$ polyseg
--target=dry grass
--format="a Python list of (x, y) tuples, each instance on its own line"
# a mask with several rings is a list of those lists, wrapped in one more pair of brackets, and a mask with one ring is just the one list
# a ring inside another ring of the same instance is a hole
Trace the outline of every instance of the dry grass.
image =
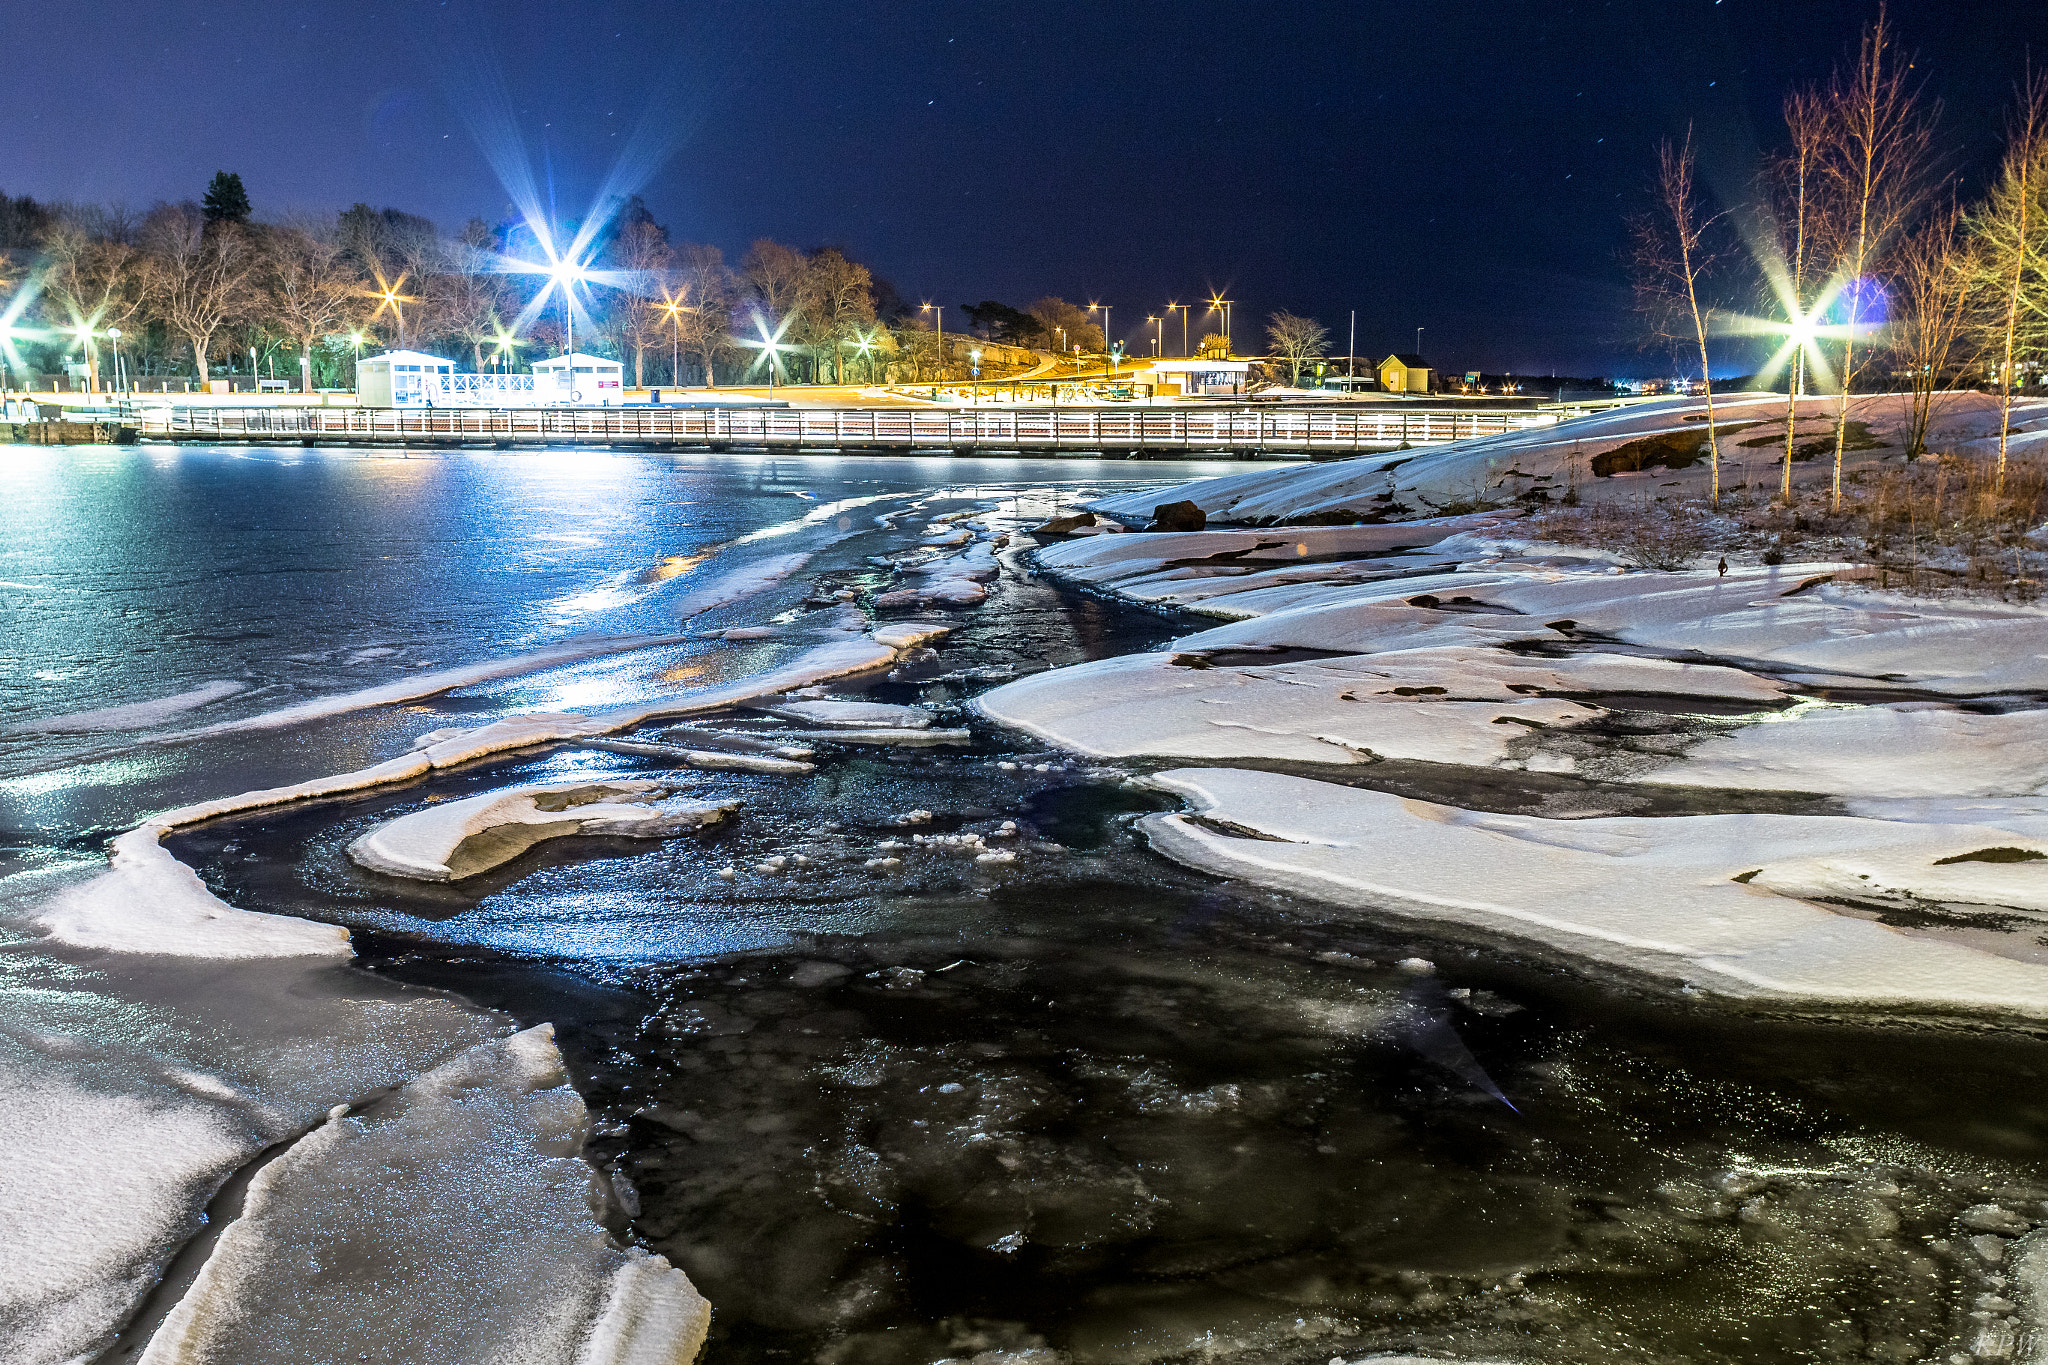
[(1762, 485), (1732, 491), (1716, 513), (1699, 501), (1645, 500), (1537, 510), (1528, 525), (1536, 538), (1606, 549), (1641, 567), (1678, 570), (1714, 554), (1765, 564), (1818, 559), (1846, 560), (1870, 566), (1861, 577), (1881, 588), (1918, 594), (1987, 596), (2022, 601), (2038, 599), (2048, 568), (2048, 460), (2015, 459), (2001, 485), (1990, 462), (1944, 456), (1923, 458), (1904, 468), (1853, 475), (1839, 510), (1831, 506), (1825, 489), (1797, 490), (1789, 506)]

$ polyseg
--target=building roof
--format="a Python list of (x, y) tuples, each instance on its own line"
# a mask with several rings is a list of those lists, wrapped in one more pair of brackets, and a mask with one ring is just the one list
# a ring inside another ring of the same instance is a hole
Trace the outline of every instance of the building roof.
[(444, 358), (421, 352), (406, 350), (400, 350), (363, 358), (361, 363), (365, 365), (381, 361), (408, 364), (429, 364), (439, 367), (452, 367), (454, 362)]
[(1418, 355), (1410, 353), (1395, 353), (1390, 355), (1379, 364), (1383, 367), (1390, 362), (1398, 362), (1407, 368), (1415, 369), (1428, 368), (1423, 358)]
[(1195, 358), (1153, 360), (1137, 367), (1164, 373), (1249, 371), (1249, 362), (1242, 361)]
[(538, 370), (548, 370), (559, 369), (572, 364), (581, 367), (594, 367), (623, 368), (623, 362), (603, 357), (582, 353), (575, 353), (569, 356), (558, 356), (532, 362), (531, 368)]

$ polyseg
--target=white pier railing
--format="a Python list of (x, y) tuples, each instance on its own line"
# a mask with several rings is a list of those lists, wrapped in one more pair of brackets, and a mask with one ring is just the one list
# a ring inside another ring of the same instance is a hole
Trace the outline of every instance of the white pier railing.
[(1430, 445), (1555, 423), (1558, 413), (1526, 410), (1465, 411), (1391, 406), (1348, 410), (1235, 407), (1214, 409), (1100, 409), (1070, 408), (935, 410), (906, 408), (678, 407), (475, 409), (254, 408), (183, 406), (142, 410), (144, 440), (301, 441), (305, 443), (536, 444), (550, 443), (872, 451), (1197, 454), (1211, 452), (1313, 456)]

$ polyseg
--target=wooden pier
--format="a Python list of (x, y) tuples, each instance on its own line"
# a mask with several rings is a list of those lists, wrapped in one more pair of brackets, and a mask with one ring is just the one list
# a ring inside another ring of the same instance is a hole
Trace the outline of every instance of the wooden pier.
[(119, 445), (134, 445), (139, 437), (139, 425), (135, 421), (50, 419), (0, 423), (0, 444), (57, 445), (106, 444)]
[(668, 407), (477, 409), (260, 408), (183, 406), (139, 410), (142, 440), (150, 442), (513, 448), (574, 446), (837, 453), (1069, 456), (1123, 458), (1325, 458), (1427, 445), (1553, 424), (1559, 413), (1524, 410), (1476, 411), (1390, 404), (1352, 409), (1319, 407), (1137, 408), (1040, 407), (933, 410), (908, 408)]

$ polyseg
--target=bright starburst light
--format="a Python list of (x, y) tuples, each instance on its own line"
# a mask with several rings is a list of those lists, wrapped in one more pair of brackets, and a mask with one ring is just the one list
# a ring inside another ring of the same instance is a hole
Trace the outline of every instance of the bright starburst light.
[(1839, 356), (1842, 344), (1852, 339), (1861, 346), (1875, 345), (1884, 327), (1885, 301), (1881, 287), (1873, 281), (1840, 277), (1827, 280), (1802, 306), (1789, 265), (1774, 238), (1758, 223), (1743, 232), (1749, 252), (1761, 269), (1778, 306), (1776, 317), (1731, 312), (1717, 317), (1713, 331), (1718, 336), (1775, 338), (1779, 344), (1757, 373), (1758, 383), (1768, 385), (1797, 363), (1800, 392), (1834, 390), (1839, 384), (1826, 352), (1831, 345)]
[(755, 349), (758, 354), (746, 372), (751, 375), (765, 364), (770, 368), (771, 384), (775, 378), (785, 373), (780, 362), (780, 353), (793, 347), (782, 344), (781, 339), (795, 314), (786, 315), (770, 332), (767, 321), (757, 312), (753, 317), (760, 339), (737, 339), (739, 344)]
[(488, 253), (487, 268), (501, 273), (539, 277), (543, 283), (511, 325), (514, 334), (527, 330), (559, 297), (570, 330), (591, 323), (588, 305), (593, 287), (609, 287), (653, 298), (659, 286), (642, 272), (613, 271), (593, 266), (605, 235), (630, 197), (662, 167), (691, 120), (665, 105), (650, 106), (602, 180), (587, 212), (567, 230), (552, 209), (553, 184), (550, 176), (546, 205), (500, 69), (486, 51), (472, 48), (465, 63), (457, 63), (456, 88), (452, 100), (510, 198), (520, 220), (520, 231), (531, 239), (539, 260), (511, 254)]

